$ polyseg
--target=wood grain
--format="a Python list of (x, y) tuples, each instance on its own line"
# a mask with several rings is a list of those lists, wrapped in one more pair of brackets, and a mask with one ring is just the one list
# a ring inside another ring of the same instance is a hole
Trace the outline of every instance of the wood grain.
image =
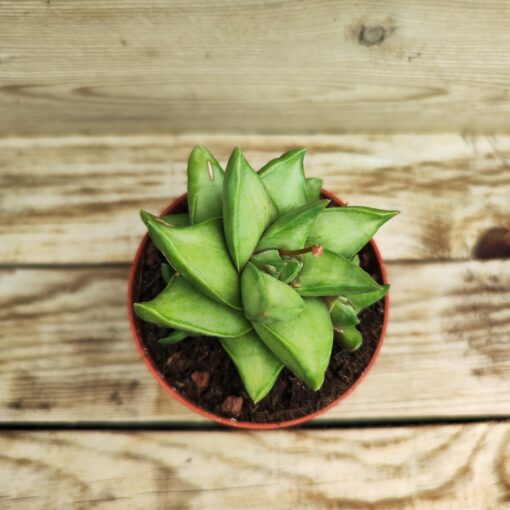
[[(0, 374), (0, 421), (11, 423), (18, 421), (137, 421), (184, 422), (200, 420), (160, 389), (140, 360), (130, 336), (125, 302), (127, 269), (103, 268), (54, 270), (14, 269), (0, 271)], [(428, 263), (393, 263), (389, 265), (389, 277), (392, 284), (390, 325), (381, 355), (372, 372), (346, 401), (326, 414), (321, 420), (326, 422), (380, 419), (396, 420), (405, 418), (510, 416), (510, 261), (497, 260), (488, 262)]]
[(437, 510), (441, 509), (486, 510), (508, 510), (510, 506), (510, 425), (505, 422), (471, 425), (414, 427), (350, 430), (298, 431), (282, 433), (174, 432), (14, 432), (0, 434), (0, 500), (4, 510), (23, 508), (29, 510), (54, 508), (145, 509), (163, 510), (176, 509), (279, 509), (398, 510)]
[(191, 148), (198, 143), (207, 144), (224, 164), (233, 147), (240, 144), (256, 168), (290, 147), (305, 146), (310, 149), (305, 161), (308, 175), (323, 177), (326, 187), (351, 203), (402, 210), (402, 214), (386, 225), (376, 237), (385, 258), (390, 260), (457, 259), (469, 258), (478, 238), (491, 227), (510, 226), (510, 137), (461, 137), (456, 135), (340, 136), (203, 136), (77, 137), (33, 139), (0, 139), (0, 264), (30, 264), (130, 262), (144, 229), (137, 212), (141, 207), (157, 212), (186, 189), (186, 161)]
[(0, 135), (83, 134), (162, 132), (306, 133), (463, 131), (494, 132), (510, 129), (510, 55), (507, 50), (510, 4), (496, 0), (434, 1), (422, 2), (363, 0), (355, 3), (324, 0), (305, 2), (215, 0), (211, 1), (162, 0), (75, 0), (69, 3), (56, 0), (1, 0), (0, 5)]

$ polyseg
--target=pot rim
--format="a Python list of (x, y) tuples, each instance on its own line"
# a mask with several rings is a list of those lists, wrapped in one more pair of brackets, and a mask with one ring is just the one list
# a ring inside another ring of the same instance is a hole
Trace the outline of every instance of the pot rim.
[[(314, 412), (298, 418), (276, 422), (257, 423), (240, 421), (223, 417), (215, 414), (200, 407), (186, 398), (171, 386), (157, 369), (143, 345), (136, 323), (137, 319), (134, 313), (133, 304), (134, 285), (137, 272), (143, 252), (149, 239), (147, 232), (138, 246), (129, 274), (127, 298), (128, 314), (131, 332), (136, 346), (139, 353), (150, 372), (156, 380), (173, 398), (192, 411), (206, 418), (225, 426), (243, 429), (259, 430), (268, 429), (278, 429), (290, 427), (302, 424), (311, 420), (326, 412), (348, 397), (358, 386), (371, 370), (379, 355), (384, 340), (388, 322), (390, 301), (388, 292), (384, 298), (384, 316), (381, 334), (376, 348), (369, 362), (359, 377), (348, 389), (332, 402), (323, 408)], [(375, 241), (371, 240), (370, 242), (381, 270), (382, 279), (384, 284), (388, 283), (385, 265)], [(177, 198), (166, 207), (159, 215), (166, 215), (187, 200), (187, 192)], [(343, 201), (327, 190), (322, 189), (321, 194), (341, 206), (346, 205)]]

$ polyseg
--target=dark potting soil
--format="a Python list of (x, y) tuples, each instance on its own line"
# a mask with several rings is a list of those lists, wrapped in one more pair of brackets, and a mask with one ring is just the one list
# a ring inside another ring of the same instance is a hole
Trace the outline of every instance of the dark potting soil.
[[(384, 317), (384, 305), (382, 300), (361, 312), (359, 329), (363, 337), (363, 345), (353, 353), (345, 352), (335, 343), (323, 386), (317, 391), (310, 390), (285, 367), (270, 393), (259, 404), (254, 404), (245, 391), (241, 380), (234, 365), (218, 341), (210, 337), (188, 338), (174, 345), (164, 346), (159, 344), (158, 339), (168, 335), (170, 331), (137, 319), (137, 325), (143, 345), (153, 363), (166, 380), (175, 390), (198, 406), (217, 415), (242, 421), (257, 423), (278, 422), (299, 418), (324, 408), (348, 390), (360, 377), (369, 363), (376, 349), (381, 335)], [(161, 265), (165, 260), (150, 239), (143, 253), (135, 282), (134, 301), (144, 301), (152, 299), (166, 286), (160, 272)], [(381, 284), (382, 276), (373, 249), (368, 244), (360, 253), (360, 265)], [(182, 212), (186, 210), (184, 204), (173, 212)]]

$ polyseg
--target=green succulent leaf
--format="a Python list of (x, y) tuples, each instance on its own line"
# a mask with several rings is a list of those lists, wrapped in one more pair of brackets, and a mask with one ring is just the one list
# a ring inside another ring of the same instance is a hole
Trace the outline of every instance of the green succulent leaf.
[(294, 319), (269, 323), (254, 323), (253, 327), (269, 349), (300, 379), (312, 389), (317, 390), (322, 386), (326, 370), (329, 363), (332, 348), (333, 336), (333, 329), (329, 313), (325, 304), (319, 299), (309, 298), (305, 300), (305, 309)]
[(181, 214), (172, 214), (161, 216), (160, 219), (172, 226), (180, 227), (187, 226), (191, 225), (190, 218), (186, 212)]
[(209, 219), (222, 216), (223, 202), (223, 189), (224, 173), (221, 167), (210, 151), (204, 147), (198, 144), (192, 151), (189, 157), (187, 173), (188, 177), (188, 206), (191, 222), (193, 225)]
[(351, 258), (352, 263), (353, 263), (358, 266), (360, 265), (360, 258), (358, 254), (355, 255), (355, 256)]
[(278, 209), (279, 214), (282, 215), (306, 204), (308, 200), (303, 165), (303, 161), (306, 150), (303, 148), (288, 151), (278, 158), (271, 161), (262, 168), (259, 173), (260, 177), (272, 200)]
[(261, 270), (277, 278), (285, 283), (289, 283), (296, 278), (303, 265), (302, 261), (298, 258), (287, 256), (282, 257), (277, 250), (267, 250), (253, 255), (250, 260)]
[(303, 266), (302, 260), (292, 257), (283, 257), (286, 264), (284, 268), (279, 275), (279, 279), (285, 283), (289, 283), (293, 281), (297, 277), (301, 270)]
[(167, 336), (158, 340), (159, 344), (164, 345), (171, 345), (179, 342), (189, 337), (190, 333), (184, 331), (178, 330), (174, 330)]
[(354, 352), (362, 345), (363, 339), (361, 334), (355, 326), (349, 326), (339, 330), (335, 329), (335, 341), (344, 349), (350, 352)]
[(257, 246), (257, 250), (279, 249), (296, 250), (303, 248), (308, 236), (309, 227), (321, 212), (328, 204), (330, 200), (322, 200), (310, 204), (306, 204), (278, 218), (264, 233)]
[(325, 301), (328, 306), (334, 329), (341, 329), (348, 326), (356, 326), (360, 321), (353, 306), (348, 299), (342, 296), (334, 298), (326, 298)]
[(278, 250), (267, 250), (254, 254), (249, 260), (254, 264), (260, 269), (277, 278), (279, 278), (280, 273), (285, 269), (287, 263), (280, 255)]
[(380, 285), (367, 273), (358, 266), (341, 255), (336, 254), (325, 249), (321, 256), (316, 256), (312, 253), (308, 253), (303, 256), (303, 268), (300, 273), (295, 284), (296, 289), (301, 296), (334, 296), (348, 294), (353, 294), (380, 290)]
[(326, 249), (349, 258), (353, 257), (362, 247), (366, 245), (381, 226), (396, 215), (399, 211), (386, 210), (357, 206), (347, 206), (326, 209), (315, 219), (309, 230), (308, 243), (321, 245)]
[(134, 304), (134, 309), (137, 316), (145, 321), (156, 324), (162, 327), (175, 329), (209, 336), (230, 337), (238, 337), (248, 332), (253, 328), (242, 313), (224, 305), (206, 296), (194, 287), (182, 277), (175, 275), (163, 291), (152, 300)]
[(162, 263), (161, 266), (161, 276), (167, 285), (175, 273), (175, 271), (170, 265), (166, 263)]
[[(190, 225), (189, 215), (185, 213), (181, 214), (173, 214), (162, 216), (159, 219), (171, 226), (177, 226), (177, 227)], [(140, 211), (140, 216), (145, 225), (148, 227), (148, 223), (150, 219), (158, 218), (158, 216), (152, 214), (146, 211)]]
[(252, 262), (248, 262), (245, 267), (241, 276), (241, 289), (244, 312), (247, 318), (252, 321), (258, 321), (267, 322), (277, 320), (287, 320), (291, 319), (303, 311), (305, 305), (303, 300), (293, 288), (257, 268)]
[(221, 338), (220, 340), (223, 347), (236, 366), (245, 388), (248, 394), (254, 403), (258, 403), (267, 395), (274, 385), (284, 365), (281, 362), (278, 358), (274, 356), (254, 331), (250, 332), (237, 338)]
[(307, 178), (305, 181), (306, 191), (308, 202), (312, 203), (320, 199), (321, 191), (323, 184), (323, 180), (319, 178)]
[(225, 237), (229, 251), (235, 266), (239, 272), (242, 269), (252, 254), (262, 234), (269, 224), (273, 222), (277, 215), (276, 209), (257, 173), (253, 170), (244, 157), (240, 148), (235, 148), (229, 160), (225, 176), (223, 212)]
[(375, 303), (384, 297), (390, 288), (390, 284), (385, 284), (378, 289), (370, 292), (354, 294), (346, 294), (345, 296), (349, 301), (352, 305), (356, 313), (360, 313), (359, 312)]
[(230, 259), (224, 239), (221, 219), (212, 219), (189, 227), (173, 227), (166, 224), (157, 218), (153, 217), (148, 220), (149, 233), (154, 243), (176, 270), (186, 279), (211, 298), (219, 302), (240, 310), (241, 306), (239, 279), (238, 275)]

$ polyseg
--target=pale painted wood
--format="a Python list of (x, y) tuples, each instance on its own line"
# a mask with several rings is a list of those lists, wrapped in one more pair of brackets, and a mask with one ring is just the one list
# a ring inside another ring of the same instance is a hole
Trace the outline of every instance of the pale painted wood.
[[(199, 418), (174, 401), (153, 379), (139, 358), (128, 329), (126, 299), (127, 269), (93, 268), (56, 270), (14, 269), (0, 271), (0, 421), (153, 421), (180, 422), (195, 421)], [(347, 400), (321, 417), (323, 422), (404, 418), (510, 416), (510, 261), (394, 264), (389, 264), (389, 277), (392, 284), (390, 322), (386, 341), (379, 359), (371, 373)]]
[(360, 0), (356, 3), (321, 0), (306, 2), (203, 0), (190, 2), (186, 0), (75, 0), (68, 2), (57, 0), (3, 0), (0, 4), (0, 134), (138, 133), (145, 132), (259, 132), (263, 133), (464, 131), (493, 132), (510, 129), (508, 26), (510, 22), (510, 4), (500, 0), (434, 0), (426, 2)]
[(254, 433), (202, 432), (7, 432), (0, 435), (0, 499), (3, 510), (45, 510), (50, 508), (159, 510), (184, 509), (282, 509), (401, 510), (508, 510), (510, 506), (510, 424), (486, 423), (473, 425), (441, 426)]
[(197, 136), (84, 137), (0, 140), (0, 264), (130, 262), (145, 229), (137, 213), (142, 208), (157, 212), (186, 189), (186, 161), (191, 148), (198, 143), (207, 144), (224, 164), (234, 145), (241, 145), (256, 169), (289, 148), (302, 146), (310, 148), (305, 161), (307, 175), (322, 177), (326, 187), (351, 203), (400, 210), (402, 214), (383, 227), (376, 237), (385, 258), (390, 260), (468, 258), (479, 236), (492, 227), (509, 225), (510, 219), (510, 137), (463, 137), (456, 135), (345, 136), (304, 136), (294, 137), (205, 135)]

